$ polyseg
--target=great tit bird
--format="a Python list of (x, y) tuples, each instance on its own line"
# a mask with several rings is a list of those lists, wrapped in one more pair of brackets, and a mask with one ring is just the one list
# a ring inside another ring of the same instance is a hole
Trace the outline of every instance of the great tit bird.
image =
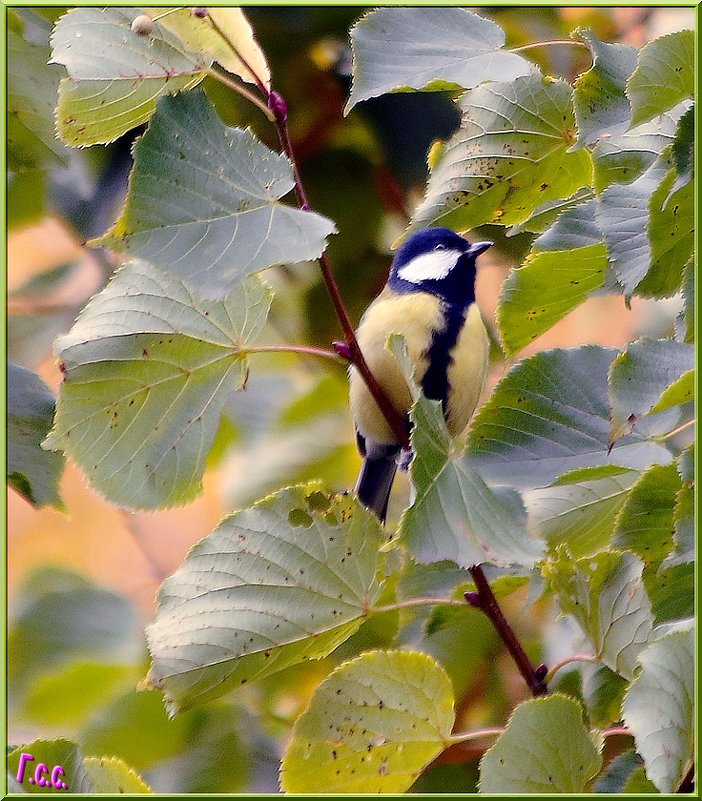
[[(430, 228), (412, 234), (395, 254), (386, 286), (364, 313), (357, 331), (358, 343), (369, 368), (400, 415), (406, 416), (412, 404), (410, 389), (393, 354), (385, 346), (391, 333), (404, 334), (415, 377), (427, 398), (441, 401), (449, 432), (455, 437), (464, 430), (482, 393), (488, 369), (489, 340), (475, 300), (476, 257), (493, 244), (489, 242), (471, 243), (447, 228)], [(357, 370), (353, 365), (350, 369), (350, 406), (355, 426), (358, 446), (364, 461), (356, 487), (358, 499), (384, 522), (401, 446)]]

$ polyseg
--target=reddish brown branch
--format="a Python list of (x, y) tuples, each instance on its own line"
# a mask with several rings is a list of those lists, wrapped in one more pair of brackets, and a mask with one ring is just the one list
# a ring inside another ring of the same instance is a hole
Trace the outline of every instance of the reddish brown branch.
[(480, 566), (473, 566), (469, 569), (478, 591), (474, 593), (466, 593), (466, 600), (472, 605), (482, 610), (491, 621), (503, 641), (531, 692), (535, 697), (548, 693), (544, 679), (547, 671), (544, 665), (534, 667), (513, 630), (504, 615), (492, 591), (484, 572)]

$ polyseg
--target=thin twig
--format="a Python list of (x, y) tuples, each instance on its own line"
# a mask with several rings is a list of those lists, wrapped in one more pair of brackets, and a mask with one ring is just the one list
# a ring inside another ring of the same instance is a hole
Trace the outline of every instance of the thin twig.
[(269, 121), (274, 122), (274, 117), (272, 113), (265, 103), (251, 91), (242, 84), (239, 83), (215, 68), (210, 68), (207, 73), (214, 79), (225, 85), (248, 100), (263, 112)]
[(588, 45), (580, 41), (568, 39), (563, 39), (561, 40), (548, 40), (535, 42), (512, 48), (508, 48), (508, 52), (514, 53), (545, 46), (558, 45), (565, 45), (583, 47), (587, 49)]
[(320, 348), (309, 346), (283, 345), (257, 345), (255, 346), (249, 346), (239, 352), (243, 354), (268, 353), (292, 353), (312, 356), (325, 358), (333, 360), (341, 364), (343, 361), (339, 355), (332, 351)]
[(556, 672), (562, 668), (570, 664), (584, 662), (595, 663), (599, 661), (596, 657), (586, 654), (576, 654), (564, 658), (552, 666), (548, 671), (544, 679), (544, 683), (549, 684), (553, 679)]
[(417, 598), (407, 599), (383, 606), (373, 607), (368, 610), (368, 614), (380, 614), (394, 611), (405, 608), (410, 608), (422, 606), (452, 606), (465, 608), (465, 602), (458, 599), (446, 599), (426, 597), (424, 598)]
[(603, 737), (620, 736), (625, 736), (634, 737), (633, 732), (629, 728), (621, 726), (617, 726), (606, 729), (601, 732)]
[(451, 734), (448, 741), (452, 744), (467, 742), (488, 737), (498, 737), (505, 732), (505, 727), (492, 727), (463, 733)]
[(469, 569), (477, 589), (477, 593), (466, 593), (466, 598), (468, 602), (482, 610), (490, 620), (505, 644), (527, 685), (535, 697), (548, 693), (544, 679), (546, 672), (543, 666), (536, 667), (532, 664), (515, 633), (506, 619), (492, 591), (484, 572), (480, 566), (473, 566)]
[(663, 442), (675, 436), (683, 431), (689, 427), (695, 425), (696, 420), (693, 418), (681, 424), (675, 428), (671, 431), (661, 435), (653, 437), (654, 441), (659, 442), (657, 443)]

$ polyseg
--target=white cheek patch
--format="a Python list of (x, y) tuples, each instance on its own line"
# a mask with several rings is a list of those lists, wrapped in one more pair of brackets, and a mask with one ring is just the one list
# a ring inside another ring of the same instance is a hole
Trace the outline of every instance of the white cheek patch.
[(457, 262), (463, 252), (456, 250), (440, 250), (423, 254), (414, 258), (399, 270), (397, 274), (401, 279), (417, 284), (425, 280), (439, 280), (445, 278)]

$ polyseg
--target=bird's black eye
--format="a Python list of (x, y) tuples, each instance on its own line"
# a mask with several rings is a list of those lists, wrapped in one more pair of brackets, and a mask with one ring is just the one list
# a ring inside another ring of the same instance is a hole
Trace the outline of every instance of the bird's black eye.
[(435, 245), (434, 250), (437, 251), (441, 251), (446, 250), (446, 245), (442, 243), (439, 243)]

